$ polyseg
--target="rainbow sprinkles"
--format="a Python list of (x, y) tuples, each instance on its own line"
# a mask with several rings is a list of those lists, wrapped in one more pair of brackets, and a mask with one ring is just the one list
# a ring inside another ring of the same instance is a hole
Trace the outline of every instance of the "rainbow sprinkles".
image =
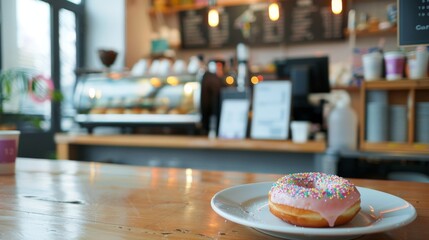
[(309, 172), (305, 173), (298, 173), (286, 175), (273, 184), (270, 193), (274, 191), (277, 192), (282, 192), (294, 198), (333, 199), (344, 199), (354, 191), (355, 187), (352, 183), (345, 179), (335, 175), (331, 175), (317, 172)]

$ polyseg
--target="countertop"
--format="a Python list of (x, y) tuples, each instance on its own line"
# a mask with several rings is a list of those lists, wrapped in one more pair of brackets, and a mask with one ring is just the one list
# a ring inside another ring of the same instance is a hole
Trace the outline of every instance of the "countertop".
[(58, 155), (60, 159), (70, 159), (74, 152), (73, 146), (86, 145), (113, 146), (142, 147), (172, 148), (193, 149), (208, 149), (231, 150), (256, 151), (286, 152), (307, 153), (323, 153), (326, 149), (326, 143), (323, 141), (311, 141), (304, 143), (294, 143), (289, 140), (266, 140), (244, 139), (240, 140), (220, 139), (219, 138), (211, 139), (206, 136), (189, 136), (167, 135), (139, 135), (135, 134), (131, 135), (122, 134), (116, 135), (60, 134), (56, 134), (55, 139)]
[[(20, 239), (248, 239), (277, 239), (236, 223), (224, 219), (212, 210), (210, 202), (214, 194), (226, 188), (248, 183), (274, 182), (280, 175), (169, 168), (155, 168), (117, 165), (101, 163), (18, 158), (15, 175), (0, 175), (1, 188), (0, 221), (0, 238), (9, 240)], [(426, 239), (429, 234), (429, 185), (423, 183), (353, 179), (351, 180), (358, 186), (374, 189), (395, 195), (410, 202), (417, 210), (417, 219), (408, 225), (391, 231), (364, 236), (359, 239)]]

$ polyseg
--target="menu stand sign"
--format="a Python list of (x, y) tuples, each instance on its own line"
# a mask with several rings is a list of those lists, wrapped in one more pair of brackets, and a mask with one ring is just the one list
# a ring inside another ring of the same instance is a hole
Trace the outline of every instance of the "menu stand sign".
[(269, 139), (284, 140), (288, 138), (291, 103), (291, 83), (288, 81), (265, 81), (256, 85), (255, 84), (253, 103), (253, 115), (251, 129), (251, 138), (260, 139)]
[(248, 119), (249, 105), (249, 101), (246, 99), (225, 99), (222, 103), (222, 107), (220, 120), (218, 137), (225, 139), (244, 139), (246, 136), (247, 125)]
[(398, 35), (399, 45), (404, 46), (408, 45), (429, 44), (429, 0), (398, 0), (399, 12), (399, 24)]

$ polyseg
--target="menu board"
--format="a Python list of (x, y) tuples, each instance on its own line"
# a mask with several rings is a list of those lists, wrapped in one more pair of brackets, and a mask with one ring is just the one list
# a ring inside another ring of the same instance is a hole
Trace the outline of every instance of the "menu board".
[(209, 27), (207, 21), (207, 9), (195, 11), (182, 11), (179, 13), (182, 43), (183, 48), (195, 48), (208, 47), (213, 48), (230, 47), (234, 47), (239, 43), (244, 43), (250, 45), (260, 45), (278, 43), (284, 42), (284, 24), (283, 13), (278, 21), (274, 21), (269, 20), (267, 9), (268, 3), (257, 3), (259, 4), (233, 6), (227, 7), (218, 7), (220, 17), (220, 21), (218, 27)]
[(276, 21), (271, 21), (268, 16), (267, 3), (258, 3), (260, 4), (245, 5), (228, 7), (228, 13), (232, 21), (230, 25), (231, 36), (230, 39), (234, 46), (239, 43), (245, 43), (249, 45), (260, 45), (278, 43), (284, 42), (284, 23), (283, 14), (280, 14), (281, 18)]
[[(331, 1), (309, 0), (286, 0), (285, 14), (286, 22), (286, 43), (300, 43), (322, 41), (340, 39), (344, 39), (344, 30), (346, 26), (346, 16), (344, 12), (337, 14), (333, 14), (331, 10)], [(342, 9), (347, 9), (344, 5)], [(346, 4), (344, 0), (342, 4)]]
[[(270, 21), (268, 14), (268, 3), (256, 3), (249, 5), (242, 5), (223, 7), (219, 7), (220, 22), (217, 27), (209, 27), (207, 21), (208, 8), (199, 10), (187, 11), (181, 11), (179, 14), (181, 31), (182, 45), (184, 49), (195, 48), (211, 48), (234, 47), (239, 43), (244, 43), (251, 46), (260, 45), (266, 45), (284, 43), (301, 43), (342, 39), (344, 38), (344, 30), (346, 26), (346, 16), (344, 12), (337, 15), (333, 14), (331, 10), (330, 1), (310, 0), (285, 0), (280, 2), (280, 18), (276, 21)], [(347, 9), (344, 5), (342, 9)]]
[(406, 45), (429, 44), (429, 0), (399, 0), (399, 27), (398, 31), (399, 37), (399, 45)]
[(200, 9), (202, 10), (182, 11), (180, 13), (180, 19), (181, 39), (183, 48), (196, 48), (207, 47), (208, 40), (207, 33), (207, 9)]

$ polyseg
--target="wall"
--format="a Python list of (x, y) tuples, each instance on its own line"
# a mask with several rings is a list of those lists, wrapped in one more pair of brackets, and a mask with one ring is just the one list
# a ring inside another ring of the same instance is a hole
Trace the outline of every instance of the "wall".
[(97, 69), (104, 68), (100, 61), (97, 53), (98, 49), (111, 49), (116, 51), (119, 53), (117, 58), (112, 67), (113, 70), (121, 70), (125, 65), (125, 41), (126, 37), (125, 30), (125, 4), (126, 0), (104, 1), (106, 0), (90, 0), (86, 2), (86, 46), (85, 67), (92, 69), (92, 68)]
[(16, 54), (17, 44), (17, 35), (16, 31), (17, 27), (16, 12), (16, 1), (1, 0), (0, 5), (1, 3), (1, 10), (0, 17), (1, 15), (0, 21), (8, 22), (6, 24), (2, 24), (1, 27), (2, 34), (1, 32), (2, 40), (1, 38), (2, 48), (1, 50), (2, 54), (2, 68), (7, 69), (15, 66), (14, 65), (17, 61), (18, 54)]
[(131, 67), (135, 63), (141, 58), (147, 56), (150, 51), (150, 36), (152, 32), (151, 20), (148, 14), (141, 14), (149, 11), (150, 1), (134, 0), (126, 0), (126, 36), (127, 34), (126, 43), (126, 66)]
[[(357, 39), (355, 44), (351, 44), (348, 39), (324, 43), (301, 44), (291, 45), (281, 44), (263, 47), (252, 47), (250, 53), (250, 63), (253, 65), (265, 65), (270, 63), (276, 59), (289, 57), (315, 55), (329, 55), (331, 64), (331, 79), (335, 79), (336, 72), (340, 72), (341, 68), (349, 68), (351, 64), (353, 46), (364, 48), (379, 46), (384, 45), (385, 50), (395, 50), (397, 47), (396, 35), (367, 36)], [(150, 46), (149, 46), (151, 36), (158, 32), (160, 24), (156, 16), (148, 14), (149, 9), (147, 5), (143, 6), (141, 2), (148, 2), (141, 0), (127, 0), (129, 6), (136, 5), (132, 12), (127, 12), (127, 47), (126, 66), (131, 67), (141, 58), (150, 56)], [(387, 3), (394, 2), (394, 0), (376, 0), (359, 1), (355, 2), (352, 6), (359, 13), (364, 12), (372, 16), (378, 17), (382, 20), (386, 19), (385, 6)], [(202, 49), (190, 50), (176, 49), (176, 57), (186, 60), (191, 56), (201, 53), (205, 55), (206, 59), (215, 58), (222, 58), (227, 59), (235, 54), (235, 48), (228, 49)], [(176, 15), (166, 14), (163, 18), (170, 28), (178, 28), (178, 20)], [(128, 41), (134, 41), (131, 46)], [(344, 77), (343, 82), (348, 78)], [(133, 40), (138, 39), (138, 41)]]

